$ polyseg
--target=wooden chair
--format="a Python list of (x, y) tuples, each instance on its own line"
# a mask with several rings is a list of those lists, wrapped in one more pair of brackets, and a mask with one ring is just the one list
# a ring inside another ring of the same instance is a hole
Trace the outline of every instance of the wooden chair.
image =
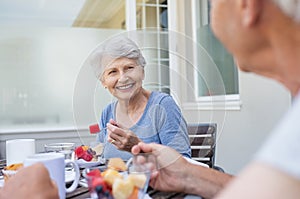
[(215, 123), (201, 123), (199, 124), (188, 124), (187, 128), (188, 130), (191, 146), (191, 155), (193, 160), (199, 161), (208, 165), (210, 166), (208, 167), (214, 168), (218, 170), (223, 171), (223, 169), (219, 167), (215, 166), (215, 158), (216, 142), (217, 124)]

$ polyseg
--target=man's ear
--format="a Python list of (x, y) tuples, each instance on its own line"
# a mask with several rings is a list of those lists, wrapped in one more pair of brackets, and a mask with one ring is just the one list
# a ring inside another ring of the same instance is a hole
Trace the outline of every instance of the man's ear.
[(143, 72), (143, 76), (142, 80), (146, 79), (145, 78), (145, 71), (143, 67), (142, 74)]
[(240, 5), (242, 16), (242, 22), (244, 26), (251, 26), (255, 25), (258, 21), (259, 20), (262, 9), (263, 4), (262, 0), (240, 0)]
[(99, 79), (99, 80), (104, 88), (106, 89), (107, 87), (105, 83), (106, 82), (101, 79)]

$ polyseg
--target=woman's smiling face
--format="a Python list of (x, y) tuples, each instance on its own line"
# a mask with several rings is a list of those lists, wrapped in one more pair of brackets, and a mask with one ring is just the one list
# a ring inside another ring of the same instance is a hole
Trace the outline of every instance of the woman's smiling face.
[(105, 64), (102, 64), (105, 66), (104, 71), (101, 78), (102, 85), (107, 88), (112, 95), (118, 99), (123, 100), (128, 100), (140, 91), (142, 87), (142, 83), (144, 79), (144, 69), (137, 64), (136, 60), (127, 58), (125, 57), (115, 59), (113, 58), (107, 58), (103, 60)]

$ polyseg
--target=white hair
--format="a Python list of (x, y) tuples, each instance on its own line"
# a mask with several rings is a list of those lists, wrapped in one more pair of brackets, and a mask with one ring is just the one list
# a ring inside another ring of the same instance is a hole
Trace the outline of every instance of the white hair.
[(127, 57), (125, 58), (136, 60), (137, 64), (142, 67), (144, 68), (146, 64), (145, 58), (144, 58), (140, 49), (134, 41), (122, 35), (118, 35), (107, 40), (99, 46), (96, 49), (89, 58), (91, 66), (93, 67), (97, 78), (101, 78), (104, 70), (104, 67), (102, 61), (104, 57), (108, 56), (112, 58), (116, 58)]
[(273, 1), (279, 8), (283, 10), (283, 12), (294, 19), (295, 21), (300, 22), (300, 0), (273, 0)]

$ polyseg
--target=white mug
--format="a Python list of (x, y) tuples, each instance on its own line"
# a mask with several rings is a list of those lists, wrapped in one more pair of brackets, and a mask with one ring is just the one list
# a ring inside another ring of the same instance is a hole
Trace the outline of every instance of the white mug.
[[(16, 139), (12, 140), (7, 140), (6, 143), (6, 164), (9, 165), (18, 163), (22, 163), (24, 160), (26, 158), (31, 155), (35, 154), (35, 139)], [(17, 149), (22, 149), (20, 150)]]
[[(66, 191), (68, 193), (73, 191), (77, 188), (80, 176), (80, 173), (78, 165), (73, 161), (68, 159), (65, 159), (63, 154), (57, 153), (52, 153), (54, 152), (50, 153), (45, 153), (35, 154), (26, 158), (24, 161), (24, 167), (29, 166), (35, 163), (39, 162), (43, 163), (48, 170), (51, 178), (55, 181), (59, 190), (59, 193), (60, 199), (65, 199), (66, 195)], [(69, 188), (66, 188), (65, 177), (65, 166), (71, 164), (73, 167), (75, 171), (75, 178), (72, 184)]]

